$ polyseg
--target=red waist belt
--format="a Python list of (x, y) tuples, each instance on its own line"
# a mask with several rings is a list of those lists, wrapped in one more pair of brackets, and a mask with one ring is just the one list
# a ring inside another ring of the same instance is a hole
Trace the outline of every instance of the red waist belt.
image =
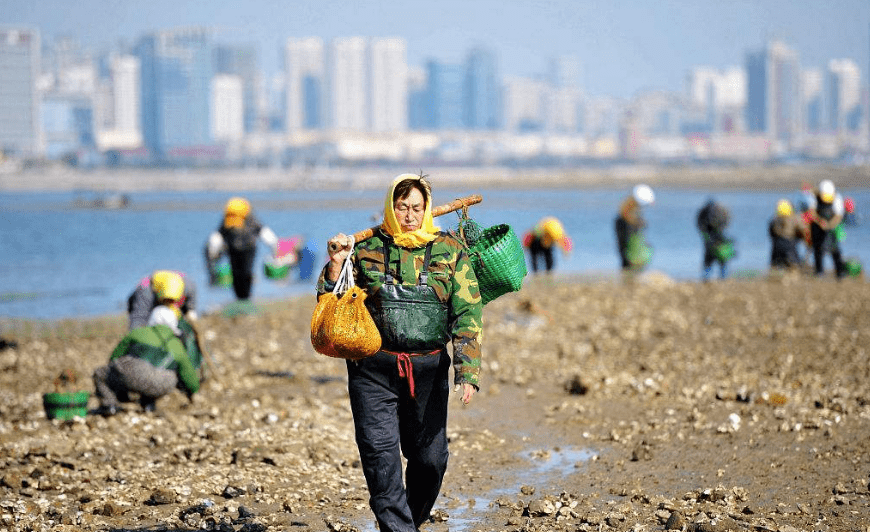
[(442, 349), (437, 349), (429, 352), (417, 353), (396, 352), (385, 350), (380, 351), (393, 355), (397, 357), (397, 364), (399, 376), (408, 380), (410, 396), (413, 398), (415, 397), (415, 387), (413, 375), (413, 367), (411, 357), (416, 356), (432, 355), (439, 353)]

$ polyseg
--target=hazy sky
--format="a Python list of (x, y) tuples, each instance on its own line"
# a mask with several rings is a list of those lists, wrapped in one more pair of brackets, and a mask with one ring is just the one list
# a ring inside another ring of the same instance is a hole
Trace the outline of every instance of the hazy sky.
[(428, 58), (459, 62), (472, 45), (486, 45), (498, 52), (502, 76), (532, 76), (544, 73), (549, 58), (561, 54), (575, 54), (582, 64), (582, 85), (588, 94), (628, 97), (643, 89), (683, 90), (686, 74), (691, 67), (702, 65), (721, 67), (743, 64), (746, 51), (759, 48), (770, 38), (780, 38), (797, 51), (804, 67), (824, 67), (830, 58), (853, 58), (858, 64), (866, 84), (870, 60), (870, 0), (435, 0), (353, 1), (317, 0), (1, 0), (0, 21), (2, 25), (26, 24), (40, 28), (45, 40), (68, 34), (95, 48), (107, 47), (121, 39), (132, 43), (144, 32), (177, 26), (202, 25), (218, 28), (219, 41), (258, 43), (263, 71), (275, 74), (281, 66), (280, 50), (286, 37), (320, 36), (326, 39), (339, 36), (398, 36), (407, 39), (409, 64), (422, 66)]

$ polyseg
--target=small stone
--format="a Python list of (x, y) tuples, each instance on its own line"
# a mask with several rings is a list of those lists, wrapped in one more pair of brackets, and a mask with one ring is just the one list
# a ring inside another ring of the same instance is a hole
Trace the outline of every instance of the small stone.
[(682, 530), (685, 524), (685, 521), (681, 513), (676, 511), (671, 513), (665, 524), (665, 530)]
[(11, 489), (19, 489), (24, 487), (24, 480), (21, 475), (15, 472), (10, 472), (3, 475), (2, 480), (0, 480), (0, 484)]
[(154, 491), (145, 503), (147, 505), (155, 505), (172, 504), (177, 502), (177, 495), (173, 490), (162, 488)]
[(107, 501), (103, 506), (100, 512), (101, 515), (107, 516), (114, 517), (122, 515), (125, 511), (123, 507), (112, 501)]
[(619, 513), (614, 512), (607, 515), (605, 521), (608, 526), (616, 528), (620, 526), (625, 519), (625, 516)]
[(630, 460), (634, 462), (644, 460), (642, 461), (647, 461), (652, 460), (652, 454), (650, 446), (645, 442), (641, 442), (632, 452)]
[(554, 503), (547, 499), (538, 499), (530, 502), (528, 507), (529, 515), (537, 517), (553, 515), (556, 511), (556, 507)]
[(224, 498), (230, 499), (238, 497), (245, 494), (245, 489), (227, 485), (224, 489), (221, 494)]

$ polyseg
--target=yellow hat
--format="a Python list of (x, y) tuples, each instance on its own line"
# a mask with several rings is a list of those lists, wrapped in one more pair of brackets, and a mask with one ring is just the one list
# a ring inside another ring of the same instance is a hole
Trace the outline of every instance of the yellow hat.
[(250, 203), (243, 198), (235, 197), (229, 200), (226, 205), (225, 210), (224, 226), (229, 227), (243, 227), (245, 219), (250, 212)]
[(182, 298), (184, 291), (184, 282), (181, 276), (174, 272), (163, 270), (155, 272), (152, 276), (151, 285), (159, 300), (167, 300), (177, 301)]
[(784, 199), (780, 199), (777, 203), (776, 211), (779, 216), (786, 217), (793, 215), (793, 209), (791, 204), (788, 200)]
[(554, 243), (558, 244), (566, 253), (570, 251), (572, 246), (570, 240), (566, 234), (563, 226), (559, 220), (553, 217), (549, 217), (542, 219), (539, 223), (539, 234), (541, 234), (544, 245), (548, 247)]
[(542, 222), (542, 229), (544, 233), (554, 241), (561, 240), (564, 236), (564, 228), (557, 218), (547, 217)]

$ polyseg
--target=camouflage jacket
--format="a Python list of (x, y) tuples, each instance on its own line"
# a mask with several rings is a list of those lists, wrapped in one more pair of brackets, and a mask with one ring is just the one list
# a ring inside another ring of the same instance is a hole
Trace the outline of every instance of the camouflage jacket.
[[(441, 301), (448, 303), (450, 313), (455, 384), (468, 383), (478, 387), (481, 355), (482, 306), (478, 283), (464, 245), (451, 235), (441, 232), (433, 243), (428, 282)], [(390, 238), (379, 231), (372, 237), (356, 244), (353, 254), (354, 278), (357, 285), (369, 294), (377, 293), (384, 281), (384, 238)], [(426, 246), (411, 250), (400, 248), (393, 243), (390, 247), (390, 268), (397, 284), (415, 285), (421, 272)], [(321, 273), (317, 285), (318, 295), (333, 290), (334, 284), (325, 279), (328, 264)]]

